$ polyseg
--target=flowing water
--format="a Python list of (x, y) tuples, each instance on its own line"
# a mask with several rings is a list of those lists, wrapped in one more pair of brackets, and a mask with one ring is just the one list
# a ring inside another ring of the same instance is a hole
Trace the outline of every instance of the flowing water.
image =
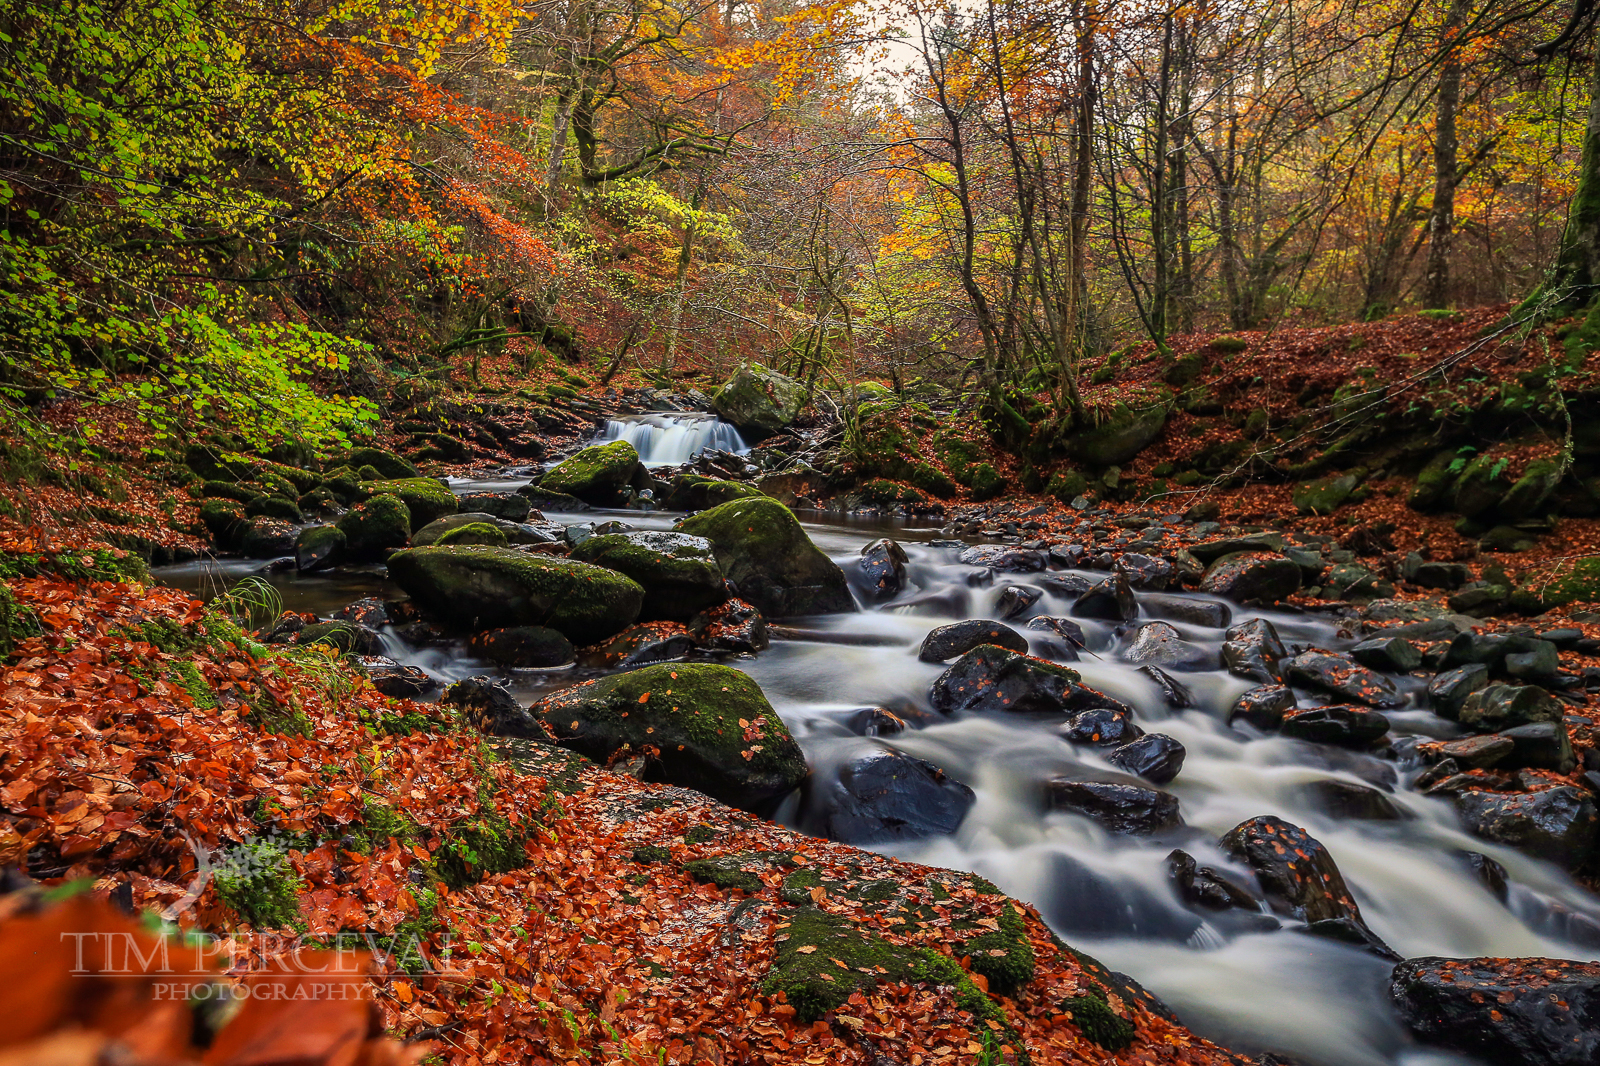
[[(927, 631), (956, 619), (990, 617), (1006, 584), (1030, 584), (1031, 574), (996, 574), (991, 586), (973, 582), (980, 572), (956, 561), (961, 547), (932, 531), (860, 522), (806, 525), (815, 543), (853, 574), (863, 545), (883, 534), (898, 538), (910, 557), (906, 587), (889, 602), (865, 605), (860, 613), (805, 620), (805, 627), (872, 643), (778, 642), (758, 656), (729, 660), (756, 679), (804, 748), (816, 774), (826, 775), (854, 753), (885, 745), (934, 763), (975, 790), (978, 801), (954, 835), (878, 848), (909, 860), (978, 872), (1018, 898), (1031, 901), (1068, 942), (1137, 979), (1166, 1001), (1192, 1029), (1241, 1050), (1269, 1049), (1322, 1066), (1444, 1066), (1460, 1059), (1410, 1046), (1386, 1004), (1389, 964), (1352, 948), (1288, 931), (1247, 932), (1182, 907), (1168, 880), (1165, 856), (1176, 845), (1218, 869), (1239, 871), (1216, 846), (1217, 837), (1247, 818), (1272, 813), (1305, 828), (1331, 851), (1371, 928), (1401, 955), (1595, 957), (1595, 949), (1565, 935), (1573, 914), (1600, 920), (1600, 904), (1553, 866), (1463, 834), (1447, 802), (1421, 796), (1405, 787), (1414, 772), (1362, 753), (1231, 729), (1226, 709), (1250, 684), (1215, 667), (1173, 674), (1192, 691), (1198, 709), (1170, 711), (1155, 684), (1121, 657), (1130, 627), (1081, 618), (1088, 649), (1074, 665), (1086, 682), (1133, 706), (1146, 731), (1168, 733), (1188, 748), (1183, 771), (1167, 789), (1179, 797), (1187, 830), (1158, 840), (1110, 836), (1082, 817), (1044, 811), (1038, 794), (1044, 780), (1084, 769), (1112, 769), (1099, 755), (1055, 736), (1052, 721), (962, 716), (885, 738), (855, 737), (843, 722), (850, 712), (873, 704), (928, 709), (928, 689), (943, 668), (916, 658)], [(379, 567), (319, 577), (274, 576), (289, 608), (327, 613), (361, 595), (393, 595)], [(1391, 799), (1413, 817), (1402, 821), (1343, 821), (1325, 816), (1305, 798), (1305, 784), (1327, 778), (1394, 789)], [(446, 680), (493, 670), (455, 648), (410, 649), (389, 633), (390, 654)], [(1344, 649), (1356, 639), (1323, 617), (1265, 612), (1287, 643)], [(1512, 884), (1508, 903), (1501, 904), (1463, 864), (1459, 851), (1485, 853), (1505, 866)], [(166, 580), (195, 589), (216, 588), (256, 564), (226, 564), (220, 572), (192, 564), (166, 570)], [(1449, 735), (1450, 724), (1415, 706), (1389, 714), (1396, 733)], [(512, 686), (526, 701), (577, 679), (572, 672), (517, 672)], [(629, 512), (547, 516), (565, 523), (617, 518), (640, 528), (668, 528), (674, 516)], [(1172, 621), (1185, 639), (1214, 653), (1223, 631)], [(1066, 615), (1073, 598), (1046, 592), (1026, 614)], [(512, 488), (522, 482), (456, 482), (457, 491)], [(779, 816), (794, 825), (803, 818), (795, 796)], [(1421, 694), (1422, 681), (1401, 679), (1402, 689)], [(1233, 622), (1253, 616), (1235, 607)]]
[(676, 466), (686, 463), (707, 448), (741, 454), (749, 449), (735, 428), (711, 415), (688, 412), (666, 412), (628, 416), (607, 421), (601, 435), (594, 443), (599, 444), (625, 440), (634, 446), (643, 464), (648, 467)]

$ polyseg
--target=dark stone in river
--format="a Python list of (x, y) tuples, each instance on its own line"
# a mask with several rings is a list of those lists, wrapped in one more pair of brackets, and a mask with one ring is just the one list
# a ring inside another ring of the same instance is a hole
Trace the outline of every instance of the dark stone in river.
[(1458, 720), (1461, 708), (1471, 694), (1485, 687), (1488, 683), (1489, 674), (1487, 666), (1480, 664), (1469, 664), (1440, 673), (1429, 683), (1427, 691), (1435, 713), (1451, 721)]
[(1058, 779), (1047, 782), (1047, 802), (1050, 809), (1086, 816), (1111, 833), (1122, 835), (1146, 835), (1176, 828), (1182, 825), (1177, 797), (1157, 789), (1123, 783), (1092, 781), (1076, 781)]
[(444, 691), (439, 703), (457, 708), (464, 722), (485, 734), (492, 735), (530, 738), (548, 742), (549, 736), (527, 709), (523, 707), (503, 684), (488, 676), (474, 676), (455, 682)]
[(1323, 814), (1342, 820), (1371, 821), (1392, 821), (1409, 820), (1413, 817), (1385, 793), (1370, 786), (1332, 778), (1325, 778), (1307, 783), (1301, 790), (1309, 804)]
[(1202, 563), (1209, 564), (1227, 555), (1245, 552), (1278, 552), (1283, 550), (1284, 540), (1280, 534), (1265, 533), (1208, 541), (1188, 546), (1188, 552)]
[(1167, 892), (1153, 890), (1134, 878), (1099, 872), (1067, 854), (1056, 852), (1047, 857), (1039, 911), (1051, 927), (1063, 935), (1096, 938), (1132, 938), (1184, 944), (1200, 926), (1200, 919), (1179, 905)]
[(954, 833), (976, 800), (971, 788), (951, 778), (934, 764), (888, 749), (866, 752), (838, 766), (835, 776), (820, 778), (814, 771), (807, 780), (803, 801), (805, 831), (849, 844), (868, 845)]
[(997, 599), (996, 612), (1002, 619), (1013, 620), (1027, 612), (1042, 596), (1042, 590), (1029, 585), (1008, 585), (1002, 589)]
[(1075, 649), (1080, 649), (1086, 646), (1086, 636), (1080, 624), (1068, 618), (1053, 616), (1038, 615), (1028, 620), (1025, 625), (1026, 629), (1043, 631), (1055, 634), (1065, 640)]
[(1166, 734), (1150, 733), (1117, 747), (1106, 756), (1108, 761), (1121, 769), (1159, 785), (1167, 784), (1178, 776), (1187, 752), (1180, 742)]
[(1180, 668), (1201, 669), (1215, 664), (1213, 654), (1206, 649), (1186, 641), (1173, 626), (1165, 622), (1151, 621), (1140, 626), (1135, 630), (1133, 642), (1122, 652), (1123, 659), (1135, 664), (1165, 665)]
[(1387, 717), (1378, 712), (1355, 707), (1334, 705), (1296, 710), (1285, 715), (1280, 725), (1281, 735), (1290, 738), (1357, 748), (1366, 747), (1389, 731), (1390, 723)]
[(1343, 699), (1379, 708), (1391, 709), (1406, 706), (1407, 700), (1395, 687), (1391, 680), (1359, 664), (1346, 655), (1314, 650), (1297, 655), (1283, 664), (1286, 679), (1291, 683), (1328, 693)]
[(1265, 815), (1249, 819), (1228, 832), (1218, 842), (1224, 852), (1254, 870), (1274, 910), (1309, 923), (1327, 919), (1360, 917), (1358, 908), (1332, 858), (1324, 846), (1299, 827), (1275, 816)]
[(1600, 1061), (1600, 963), (1543, 958), (1462, 958), (1419, 957), (1401, 962), (1392, 973), (1389, 994), (1404, 1023), (1419, 1042), (1474, 1057), (1495, 1066), (1591, 1066)]
[(1415, 669), (1421, 665), (1421, 653), (1414, 644), (1404, 638), (1378, 636), (1359, 643), (1350, 652), (1352, 658), (1366, 667), (1393, 673), (1405, 673)]
[(1070, 742), (1078, 744), (1109, 745), (1122, 745), (1142, 737), (1145, 733), (1134, 721), (1132, 710), (1120, 704), (1114, 707), (1098, 707), (1080, 712), (1057, 730), (1058, 734)]
[(1301, 585), (1301, 572), (1297, 564), (1283, 556), (1254, 552), (1241, 552), (1222, 557), (1208, 567), (1200, 585), (1201, 591), (1245, 603), (1270, 603), (1287, 598), (1299, 590)]
[(1164, 701), (1170, 709), (1188, 709), (1197, 706), (1192, 691), (1157, 666), (1144, 666), (1139, 668), (1139, 672), (1153, 681), (1160, 688)]
[(413, 698), (421, 696), (437, 687), (438, 682), (417, 666), (403, 666), (386, 656), (359, 656), (357, 661), (377, 691), (392, 698)]
[(1189, 904), (1215, 911), (1225, 911), (1235, 909), (1254, 912), (1259, 910), (1259, 899), (1244, 885), (1237, 880), (1209, 866), (1200, 866), (1190, 853), (1175, 848), (1167, 857), (1169, 875), (1180, 898)]
[(1222, 649), (1222, 660), (1228, 671), (1234, 675), (1266, 685), (1281, 685), (1284, 679), (1280, 664), (1289, 655), (1271, 622), (1257, 618), (1233, 626), (1225, 631)]
[(1595, 852), (1597, 832), (1600, 828), (1600, 813), (1591, 794), (1574, 786), (1561, 786), (1530, 793), (1500, 793), (1471, 788), (1456, 793), (1457, 810), (1465, 830), (1484, 839), (1516, 848), (1569, 869), (1582, 865)]
[(1236, 700), (1229, 712), (1228, 720), (1230, 724), (1240, 719), (1264, 731), (1276, 731), (1281, 724), (1285, 714), (1296, 706), (1296, 697), (1288, 685), (1270, 684), (1254, 688), (1244, 693)]
[(1487, 768), (1497, 764), (1516, 748), (1514, 740), (1497, 734), (1466, 737), (1444, 742), (1427, 742), (1418, 745), (1417, 751), (1423, 758), (1435, 761), (1447, 759), (1453, 760), (1458, 766), (1471, 769)]
[(1158, 591), (1165, 590), (1169, 585), (1175, 573), (1174, 565), (1166, 559), (1135, 552), (1125, 552), (1117, 559), (1117, 567), (1126, 577), (1130, 585), (1135, 589)]
[(520, 626), (488, 630), (475, 634), (468, 643), (469, 654), (492, 661), (501, 666), (517, 668), (546, 668), (562, 666), (574, 661), (574, 649), (572, 643), (560, 633), (552, 629), (536, 626)]
[(922, 662), (938, 663), (962, 655), (984, 644), (990, 644), (1021, 654), (1027, 654), (1029, 641), (1009, 626), (990, 620), (971, 619), (938, 627), (928, 633), (920, 647), (919, 658)]
[(1079, 683), (1077, 672), (1046, 660), (1021, 654), (987, 643), (963, 655), (935, 681), (929, 693), (933, 708), (945, 713), (957, 712), (1062, 713), (1094, 707), (1123, 707), (1119, 702)]
[(543, 519), (542, 514), (535, 516), (528, 496), (515, 493), (476, 492), (461, 495), (457, 500), (462, 512), (484, 513), (503, 520), (519, 523)]
[(1073, 616), (1116, 621), (1127, 621), (1137, 616), (1138, 605), (1126, 576), (1119, 572), (1112, 575), (1082, 594), (1070, 609)]
[(690, 620), (687, 627), (707, 650), (752, 654), (766, 649), (770, 644), (767, 622), (759, 610), (747, 602), (736, 598), (731, 598), (723, 603), (699, 613)]
[(1463, 851), (1457, 853), (1467, 867), (1487, 890), (1503, 904), (1508, 900), (1508, 890), (1507, 871), (1499, 862), (1481, 853), (1473, 851)]
[(330, 615), (333, 620), (349, 622), (375, 629), (391, 622), (385, 603), (375, 597), (366, 597), (349, 604)]
[(858, 736), (870, 737), (894, 735), (905, 731), (908, 727), (907, 721), (885, 707), (865, 707), (851, 712), (843, 720), (843, 724)]
[(1538, 722), (1561, 723), (1563, 716), (1561, 704), (1543, 689), (1536, 686), (1514, 686), (1495, 683), (1475, 691), (1463, 701), (1457, 719), (1465, 727), (1481, 732), (1496, 732), (1517, 726)]
[(1173, 595), (1149, 594), (1140, 597), (1140, 603), (1147, 614), (1177, 622), (1213, 628), (1224, 628), (1231, 622), (1232, 612), (1228, 605), (1219, 601), (1196, 599)]
[(971, 566), (983, 567), (1002, 572), (1035, 572), (1045, 570), (1048, 561), (1045, 553), (1037, 550), (1001, 545), (980, 545), (967, 548), (960, 553), (959, 562)]
[(1576, 768), (1577, 762), (1565, 724), (1561, 722), (1538, 722), (1511, 728), (1499, 733), (1496, 737), (1513, 742), (1513, 751), (1502, 760), (1502, 765), (1512, 768), (1548, 769), (1560, 774), (1567, 774)]
[(872, 597), (880, 600), (889, 599), (904, 588), (908, 558), (904, 550), (895, 540), (885, 538), (871, 542), (862, 548), (858, 565)]

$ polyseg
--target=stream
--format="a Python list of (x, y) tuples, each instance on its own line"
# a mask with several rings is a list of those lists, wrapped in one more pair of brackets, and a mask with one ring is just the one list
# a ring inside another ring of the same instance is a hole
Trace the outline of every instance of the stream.
[[(959, 563), (961, 543), (893, 522), (811, 514), (805, 525), (814, 542), (854, 577), (862, 546), (883, 535), (897, 538), (909, 557), (905, 587), (888, 602), (864, 604), (860, 613), (784, 622), (851, 637), (860, 643), (776, 640), (767, 652), (724, 660), (753, 676), (792, 731), (819, 777), (862, 750), (888, 746), (935, 764), (976, 791), (976, 802), (954, 835), (874, 846), (874, 850), (927, 864), (977, 872), (1019, 899), (1032, 901), (1065, 941), (1130, 975), (1161, 997), (1191, 1029), (1239, 1051), (1272, 1050), (1309, 1066), (1441, 1066), (1466, 1060), (1411, 1045), (1387, 1002), (1388, 962), (1339, 943), (1283, 931), (1261, 932), (1183, 907), (1171, 885), (1166, 856), (1176, 846), (1222, 871), (1242, 871), (1215, 844), (1219, 836), (1247, 818), (1271, 813), (1304, 828), (1330, 850), (1371, 929), (1401, 955), (1596, 957), (1596, 945), (1569, 933), (1575, 914), (1600, 922), (1600, 903), (1551, 865), (1463, 833), (1447, 800), (1424, 797), (1406, 787), (1419, 770), (1349, 750), (1228, 727), (1227, 709), (1252, 683), (1226, 673), (1216, 660), (1223, 630), (1169, 620), (1185, 640), (1206, 653), (1198, 669), (1165, 668), (1192, 692), (1196, 709), (1170, 711), (1157, 685), (1123, 657), (1134, 626), (1079, 618), (1087, 643), (1076, 668), (1085, 682), (1135, 708), (1140, 726), (1178, 739), (1188, 751), (1181, 774), (1165, 788), (1179, 798), (1186, 829), (1153, 837), (1111, 836), (1083, 816), (1042, 811), (1042, 782), (1080, 769), (1113, 770), (1094, 748), (1074, 746), (1053, 732), (1060, 719), (937, 716), (929, 711), (928, 689), (945, 667), (918, 661), (917, 648), (929, 630), (955, 620), (994, 617), (997, 598), (1008, 584), (1036, 584), (1043, 575), (993, 574)], [(271, 574), (287, 609), (327, 614), (363, 596), (393, 597), (397, 592), (378, 565), (310, 576)], [(1410, 818), (1353, 822), (1326, 816), (1308, 799), (1306, 785), (1326, 778), (1379, 787)], [(1326, 617), (1233, 608), (1233, 622), (1265, 616), (1288, 643), (1347, 650), (1357, 639)], [(453, 648), (409, 648), (386, 628), (386, 653), (444, 681), (498, 670)], [(163, 568), (157, 575), (167, 583), (209, 595), (260, 567), (259, 561), (228, 560)], [(930, 712), (925, 725), (886, 738), (856, 737), (846, 723), (852, 712), (876, 705)], [(1455, 727), (1425, 709), (1424, 681), (1400, 677), (1412, 705), (1389, 714), (1395, 735), (1454, 736)], [(670, 529), (676, 514), (603, 511), (545, 516), (557, 524), (620, 520), (640, 529)], [(513, 671), (512, 689), (526, 702), (584, 676), (567, 671)], [(1460, 857), (1464, 850), (1488, 855), (1507, 869), (1508, 902), (1500, 903)], [(1029, 616), (1066, 616), (1075, 596), (1046, 591), (1010, 625), (1031, 638), (1048, 635), (1024, 626)], [(524, 480), (451, 481), (456, 492), (513, 490)], [(805, 817), (796, 794), (779, 813), (779, 820), (798, 827)], [(1093, 571), (1053, 571), (1051, 577), (1103, 578)]]

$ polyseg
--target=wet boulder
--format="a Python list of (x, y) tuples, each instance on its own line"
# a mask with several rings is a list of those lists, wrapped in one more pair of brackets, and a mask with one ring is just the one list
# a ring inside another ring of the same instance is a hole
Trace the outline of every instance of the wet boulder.
[(419, 667), (401, 665), (391, 658), (379, 655), (358, 657), (357, 661), (376, 690), (382, 694), (394, 698), (416, 698), (422, 696), (437, 687), (438, 682)]
[(1391, 680), (1353, 661), (1348, 655), (1312, 650), (1297, 655), (1283, 664), (1285, 678), (1292, 684), (1296, 684), (1350, 701), (1377, 708), (1392, 709), (1405, 706), (1408, 701), (1396, 688)]
[(1103, 420), (1076, 430), (1065, 441), (1066, 451), (1074, 458), (1091, 467), (1102, 468), (1128, 462), (1159, 436), (1166, 423), (1168, 411), (1164, 405), (1156, 405), (1139, 411), (1120, 405)]
[(1359, 910), (1330, 854), (1323, 845), (1297, 826), (1275, 816), (1263, 815), (1242, 822), (1218, 841), (1223, 852), (1254, 871), (1273, 910), (1310, 923), (1333, 919), (1360, 919)]
[(1285, 547), (1285, 540), (1280, 533), (1258, 533), (1208, 541), (1189, 546), (1188, 552), (1200, 562), (1208, 565), (1230, 554), (1247, 553), (1281, 553)]
[(375, 469), (382, 478), (395, 479), (418, 478), (419, 472), (414, 465), (394, 452), (375, 447), (360, 447), (353, 449), (342, 462), (352, 470), (358, 470), (365, 465)]
[(741, 365), (713, 396), (711, 401), (712, 409), (725, 421), (735, 426), (747, 440), (758, 441), (770, 436), (794, 422), (805, 403), (807, 392), (804, 384), (757, 363), (747, 363)]
[(979, 545), (966, 548), (959, 554), (959, 562), (969, 566), (982, 567), (1001, 572), (1038, 572), (1046, 569), (1048, 558), (1045, 552), (1032, 549), (1001, 545)]
[(1068, 855), (1057, 851), (1047, 856), (1039, 908), (1049, 925), (1063, 935), (1102, 938), (1125, 937), (1185, 944), (1200, 926), (1200, 919), (1186, 910), (1166, 892), (1153, 889), (1134, 877), (1099, 871)]
[(354, 622), (338, 620), (330, 620), (306, 625), (295, 636), (294, 643), (303, 646), (319, 645), (331, 648), (343, 654), (372, 655), (382, 654), (383, 648), (382, 638), (374, 629)]
[(242, 529), (237, 538), (237, 549), (244, 557), (254, 559), (278, 559), (294, 556), (298, 535), (297, 527), (281, 519), (266, 517), (254, 517), (242, 519)]
[(1227, 670), (1234, 675), (1266, 685), (1280, 685), (1285, 680), (1280, 665), (1289, 655), (1271, 622), (1257, 618), (1233, 626), (1225, 631), (1222, 649), (1222, 660)]
[(1392, 821), (1409, 820), (1411, 815), (1386, 793), (1372, 786), (1333, 778), (1322, 778), (1308, 783), (1300, 789), (1308, 803), (1322, 814), (1339, 820), (1372, 821)]
[(982, 645), (961, 656), (934, 683), (930, 691), (930, 704), (940, 712), (1059, 714), (1119, 703), (1079, 683), (1078, 672), (1051, 662), (992, 645)]
[(512, 532), (518, 529), (517, 524), (503, 521), (485, 512), (461, 512), (437, 519), (420, 528), (415, 529), (410, 540), (411, 547), (422, 547), (431, 546), (466, 526), (489, 526), (498, 530), (506, 543), (512, 540)]
[(730, 501), (682, 520), (677, 527), (680, 532), (708, 540), (725, 577), (736, 585), (739, 597), (752, 604), (769, 619), (801, 615), (849, 612), (857, 610), (842, 569), (812, 543), (792, 513), (779, 502), (764, 496)]
[(924, 662), (940, 663), (964, 654), (984, 644), (994, 645), (1021, 654), (1027, 654), (1029, 642), (1012, 628), (1001, 623), (987, 620), (972, 619), (937, 627), (928, 633), (919, 650), (919, 659)]
[(637, 618), (645, 590), (630, 578), (611, 570), (571, 560), (492, 547), (426, 547), (399, 552), (389, 558), (389, 575), (432, 616), (449, 626), (464, 630), (518, 626), (549, 626), (578, 643), (593, 642), (623, 630)]
[(348, 604), (330, 615), (333, 620), (351, 622), (374, 629), (390, 623), (391, 619), (387, 607), (383, 601), (375, 597), (365, 597)]
[(309, 526), (300, 531), (295, 541), (294, 552), (297, 569), (303, 572), (310, 572), (332, 568), (341, 561), (346, 551), (346, 535), (335, 525)]
[(1357, 644), (1350, 652), (1351, 657), (1364, 666), (1376, 670), (1394, 673), (1406, 673), (1419, 667), (1422, 661), (1421, 651), (1411, 641), (1398, 637), (1377, 636)]
[(1180, 849), (1174, 849), (1167, 857), (1169, 875), (1179, 897), (1189, 904), (1217, 912), (1236, 910), (1255, 913), (1259, 911), (1259, 900), (1248, 887), (1235, 878), (1210, 866), (1200, 866), (1195, 858)]
[(1536, 722), (1561, 722), (1563, 715), (1561, 704), (1543, 689), (1536, 686), (1515, 686), (1496, 683), (1489, 685), (1470, 694), (1462, 703), (1457, 719), (1465, 727), (1483, 732), (1495, 732)]
[(556, 630), (540, 626), (518, 626), (488, 630), (474, 634), (466, 647), (470, 655), (488, 660), (502, 666), (514, 668), (551, 668), (566, 665), (574, 661), (574, 649), (570, 640)]
[(1189, 709), (1198, 706), (1192, 692), (1184, 685), (1157, 666), (1147, 665), (1139, 668), (1139, 673), (1153, 681), (1160, 689), (1164, 703), (1172, 709)]
[(871, 737), (896, 735), (905, 731), (909, 726), (908, 722), (899, 715), (884, 707), (876, 706), (861, 708), (851, 712), (843, 719), (842, 724), (857, 736)]
[(1279, 726), (1280, 735), (1289, 738), (1353, 748), (1366, 748), (1389, 732), (1390, 723), (1387, 717), (1378, 712), (1351, 706), (1323, 706), (1297, 710), (1286, 713)]
[(477, 492), (463, 494), (458, 499), (458, 504), (462, 512), (483, 513), (502, 520), (517, 523), (527, 522), (534, 514), (528, 497), (514, 493)]
[(1083, 649), (1086, 645), (1086, 636), (1081, 625), (1070, 619), (1061, 617), (1040, 615), (1029, 619), (1025, 624), (1025, 629), (1051, 634), (1060, 638), (1072, 649)]
[(1144, 731), (1135, 723), (1132, 709), (1107, 699), (1107, 703), (1116, 705), (1089, 708), (1079, 712), (1057, 730), (1058, 735), (1074, 744), (1122, 746), (1144, 736)]
[(1391, 975), (1389, 995), (1407, 1028), (1419, 1042), (1504, 1066), (1591, 1066), (1600, 1060), (1600, 963), (1544, 958), (1458, 958), (1418, 957), (1399, 963)]
[(364, 497), (387, 495), (399, 498), (407, 509), (410, 529), (419, 529), (446, 515), (457, 513), (460, 509), (457, 498), (446, 485), (434, 478), (412, 477), (408, 478), (360, 482), (360, 493)]
[(1569, 869), (1575, 868), (1585, 862), (1595, 851), (1600, 819), (1593, 795), (1574, 786), (1559, 786), (1530, 793), (1501, 793), (1469, 788), (1456, 794), (1457, 811), (1466, 830), (1484, 839), (1514, 847)]
[(1167, 784), (1176, 778), (1181, 770), (1187, 752), (1181, 742), (1165, 734), (1150, 733), (1119, 746), (1107, 754), (1106, 759), (1120, 769), (1158, 785)]
[(1177, 796), (1160, 790), (1139, 785), (1113, 782), (1055, 779), (1046, 783), (1046, 800), (1049, 810), (1083, 815), (1111, 833), (1121, 835), (1146, 835), (1175, 829), (1183, 825)]
[(1334, 565), (1322, 580), (1323, 594), (1326, 598), (1338, 599), (1359, 604), (1392, 597), (1396, 591), (1394, 585), (1381, 575), (1364, 566), (1352, 563)]
[(768, 815), (782, 798), (799, 786), (808, 772), (803, 753), (756, 683), (745, 673), (716, 664), (686, 663), (650, 666), (589, 681), (545, 698), (532, 709), (560, 744), (601, 763), (625, 748), (635, 752), (654, 751), (645, 771), (647, 778), (698, 790), (725, 804)]
[(648, 664), (684, 660), (699, 644), (694, 636), (683, 624), (667, 621), (654, 621), (635, 625), (583, 652), (584, 664), (609, 669), (625, 669)]
[(1242, 720), (1263, 731), (1274, 731), (1279, 728), (1286, 714), (1296, 707), (1296, 696), (1287, 685), (1275, 684), (1261, 686), (1251, 689), (1240, 696), (1230, 709), (1228, 720), (1230, 724)]
[(908, 558), (903, 548), (894, 540), (885, 538), (873, 541), (862, 548), (858, 565), (865, 585), (873, 598), (880, 600), (892, 598), (904, 588)]
[(446, 688), (440, 700), (441, 705), (454, 707), (467, 724), (487, 735), (517, 737), (548, 741), (549, 736), (532, 714), (518, 702), (503, 683), (486, 676), (474, 676), (455, 682)]
[(380, 494), (368, 497), (339, 519), (337, 526), (345, 535), (348, 555), (360, 559), (380, 558), (387, 550), (402, 548), (407, 544), (411, 530), (411, 513), (399, 496)]
[(1023, 615), (1037, 603), (1043, 594), (1041, 589), (1028, 585), (1008, 585), (1002, 588), (996, 603), (996, 612), (1003, 620), (1013, 620)]
[(1136, 552), (1125, 552), (1118, 558), (1117, 567), (1127, 579), (1129, 584), (1135, 589), (1159, 591), (1164, 590), (1176, 579), (1176, 569), (1169, 560)]
[(1183, 639), (1177, 630), (1166, 622), (1147, 622), (1135, 631), (1134, 640), (1121, 652), (1124, 659), (1137, 665), (1159, 665), (1177, 668), (1203, 668), (1214, 664), (1212, 653)]
[(970, 787), (950, 777), (933, 764), (891, 749), (878, 749), (847, 760), (831, 774), (814, 774), (808, 779), (802, 802), (802, 829), (811, 834), (846, 843), (864, 846), (954, 833), (976, 800)]
[(1224, 556), (1209, 565), (1200, 583), (1201, 591), (1245, 603), (1271, 603), (1288, 597), (1299, 591), (1301, 584), (1301, 570), (1294, 562), (1280, 555), (1257, 552), (1239, 552)]
[(1126, 576), (1119, 571), (1083, 593), (1071, 607), (1073, 616), (1114, 621), (1125, 621), (1133, 619), (1138, 613), (1138, 605)]
[(623, 491), (644, 473), (637, 452), (628, 441), (620, 440), (584, 448), (555, 466), (537, 481), (540, 492), (572, 496), (592, 505), (603, 506), (621, 502)]
[(756, 608), (742, 600), (732, 598), (723, 603), (700, 613), (690, 620), (687, 627), (707, 650), (752, 654), (764, 650), (771, 645), (766, 620)]
[(639, 617), (685, 621), (728, 598), (723, 573), (708, 539), (677, 532), (651, 531), (606, 534), (589, 537), (571, 551), (571, 558), (622, 573), (642, 586), (645, 592)]
[(1471, 736), (1442, 742), (1424, 742), (1417, 746), (1417, 753), (1430, 762), (1437, 762), (1447, 759), (1452, 760), (1460, 767), (1469, 769), (1488, 768), (1496, 765), (1515, 750), (1517, 744), (1510, 738), (1496, 734)]
[(1232, 616), (1231, 608), (1221, 601), (1198, 599), (1174, 595), (1148, 594), (1140, 598), (1141, 605), (1147, 613), (1156, 617), (1186, 624), (1214, 628), (1225, 628), (1230, 624)]
[(1489, 674), (1487, 666), (1480, 664), (1470, 664), (1439, 673), (1428, 685), (1427, 692), (1435, 713), (1442, 717), (1453, 721), (1458, 719), (1463, 705), (1469, 696), (1488, 685)]
[(510, 543), (506, 533), (497, 524), (490, 522), (471, 522), (456, 526), (435, 539), (434, 543), (441, 546), (482, 546), (505, 547)]
[(1536, 722), (1507, 729), (1496, 735), (1499, 739), (1512, 742), (1512, 750), (1503, 760), (1503, 765), (1516, 768), (1548, 769), (1560, 774), (1569, 773), (1576, 768), (1577, 762), (1565, 724), (1561, 722)]

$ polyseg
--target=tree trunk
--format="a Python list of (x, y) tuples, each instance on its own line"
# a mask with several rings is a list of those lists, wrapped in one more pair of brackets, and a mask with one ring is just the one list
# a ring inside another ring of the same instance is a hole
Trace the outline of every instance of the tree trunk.
[(1591, 100), (1582, 148), (1580, 171), (1551, 279), (1540, 293), (1556, 298), (1551, 312), (1568, 311), (1586, 307), (1596, 302), (1597, 288), (1600, 284), (1600, 48), (1596, 48), (1590, 76)]
[(1441, 68), (1437, 97), (1436, 128), (1434, 147), (1434, 197), (1428, 223), (1429, 253), (1425, 272), (1424, 301), (1429, 308), (1445, 308), (1451, 304), (1449, 262), (1454, 225), (1454, 199), (1458, 180), (1458, 148), (1456, 122), (1461, 82), (1461, 66), (1455, 38), (1464, 26), (1469, 13), (1468, 0), (1452, 0), (1444, 27), (1449, 52)]

